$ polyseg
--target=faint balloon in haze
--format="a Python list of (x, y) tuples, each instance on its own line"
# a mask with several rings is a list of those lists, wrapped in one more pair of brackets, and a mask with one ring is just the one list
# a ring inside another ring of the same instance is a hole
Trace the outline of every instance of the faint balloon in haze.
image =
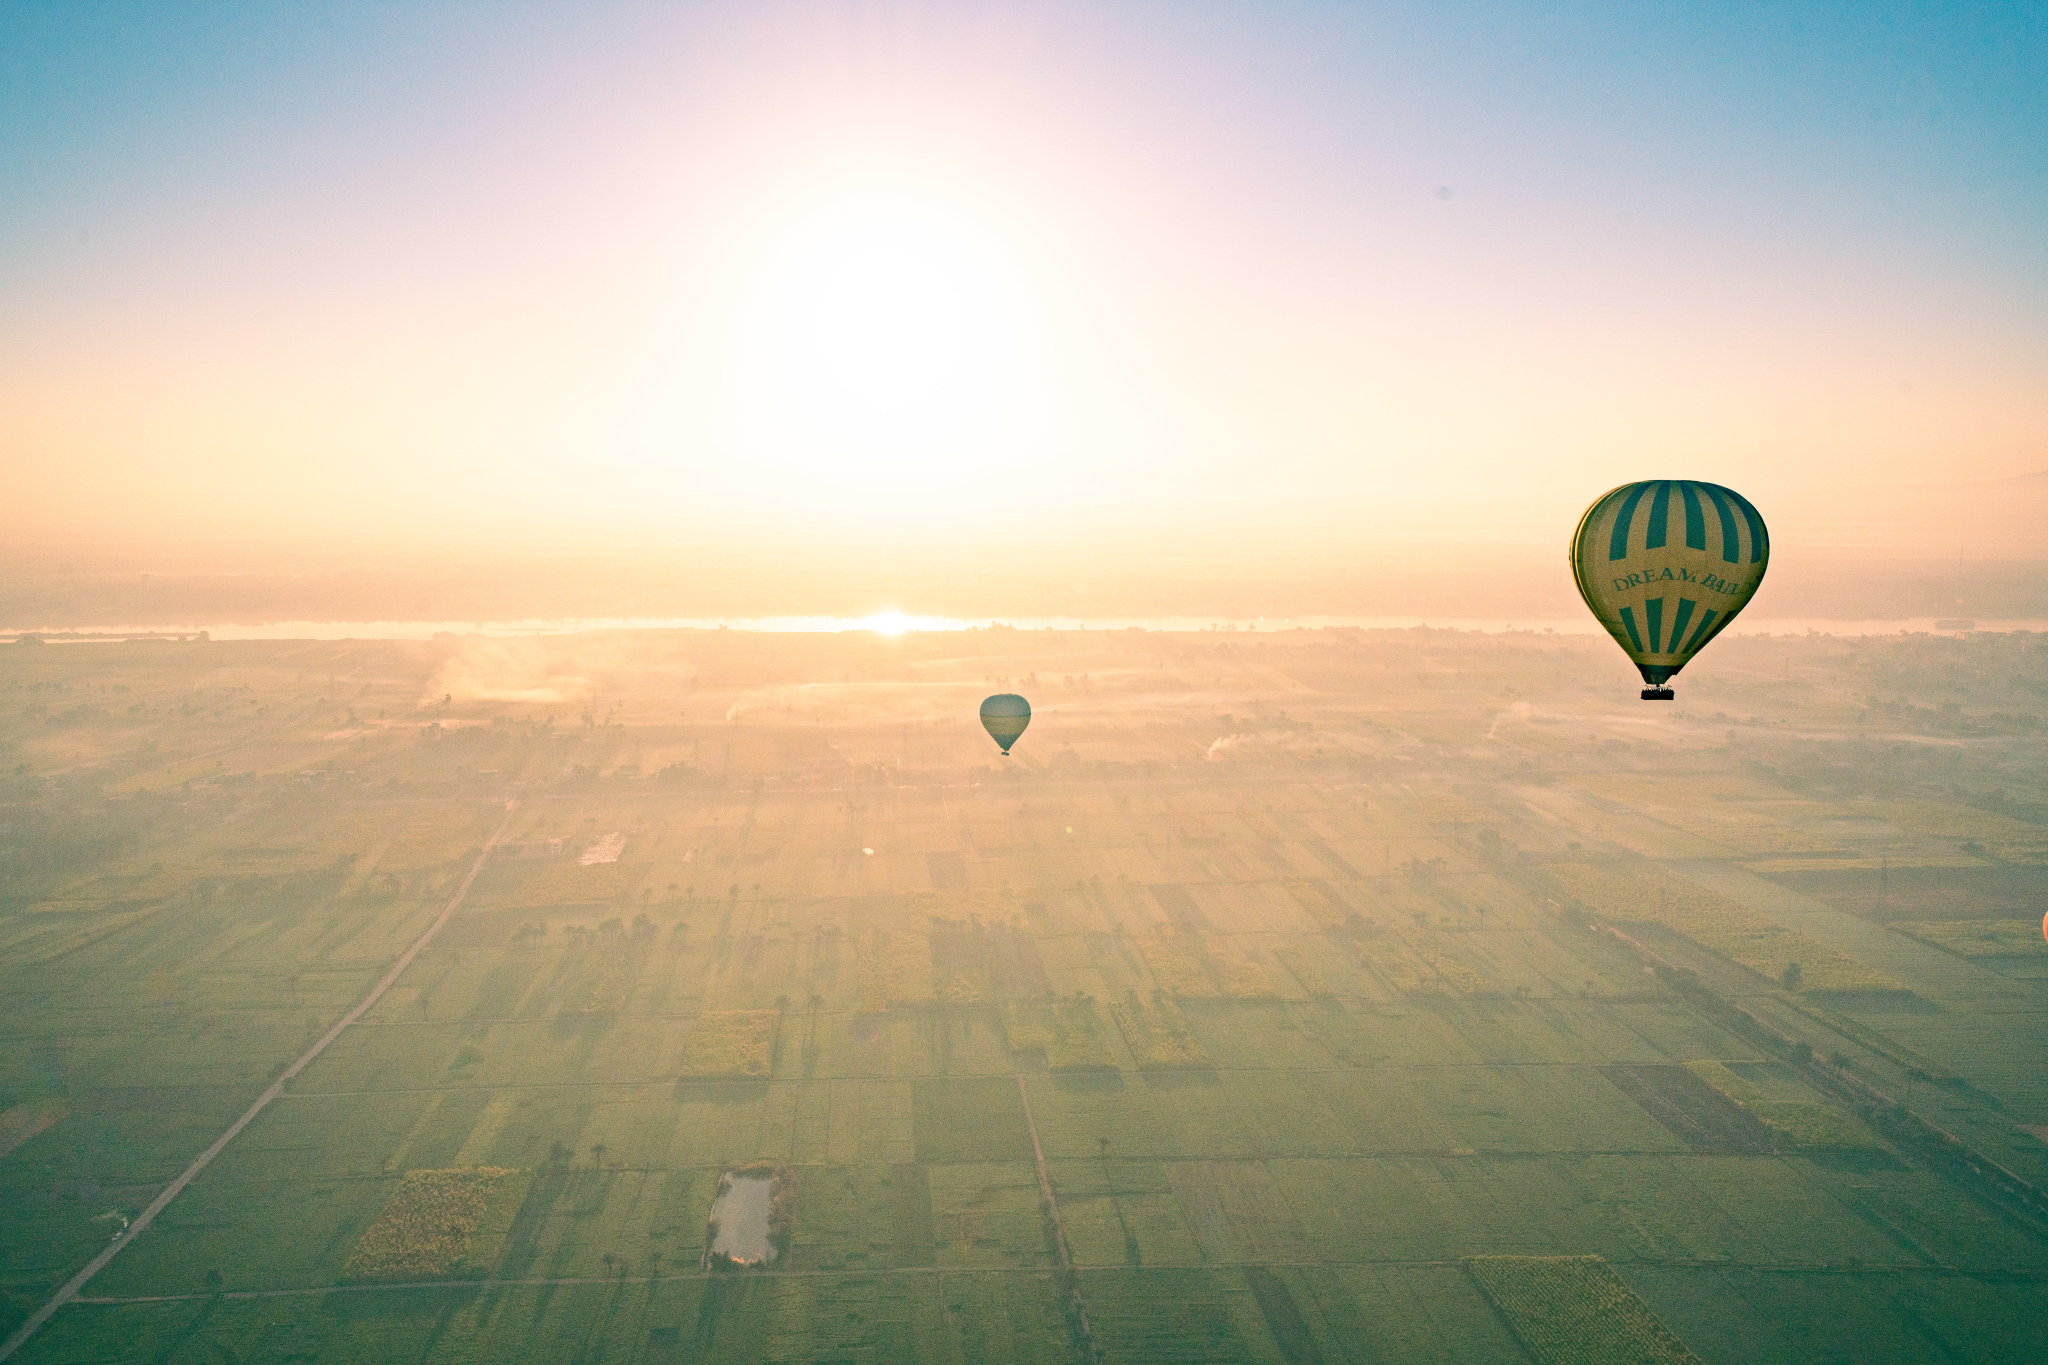
[(980, 708), (980, 718), (985, 728), (1000, 746), (1004, 755), (1008, 756), (1012, 746), (1028, 726), (1031, 714), (1029, 704), (1022, 696), (1014, 694), (996, 694), (985, 699)]
[(1673, 694), (1667, 683), (1744, 608), (1759, 587), (1769, 562), (1769, 533), (1753, 504), (1721, 485), (1689, 480), (1649, 480), (1619, 486), (1597, 499), (1582, 516), (1570, 546), (1572, 567), (1579, 591), (1593, 613), (1639, 669), (1645, 684), (1643, 700), (1670, 700)]

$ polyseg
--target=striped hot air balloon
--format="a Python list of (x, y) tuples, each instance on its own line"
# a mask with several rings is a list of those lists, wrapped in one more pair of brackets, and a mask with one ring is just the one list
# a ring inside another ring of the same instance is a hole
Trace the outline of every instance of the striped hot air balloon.
[(1757, 591), (1769, 562), (1769, 540), (1764, 521), (1751, 503), (1726, 487), (1692, 480), (1650, 480), (1621, 485), (1596, 500), (1582, 516), (1571, 543), (1571, 562), (1579, 591), (1593, 613), (1637, 666), (1646, 684), (1643, 699), (1669, 700), (1673, 693), (1665, 684), (1733, 619)]

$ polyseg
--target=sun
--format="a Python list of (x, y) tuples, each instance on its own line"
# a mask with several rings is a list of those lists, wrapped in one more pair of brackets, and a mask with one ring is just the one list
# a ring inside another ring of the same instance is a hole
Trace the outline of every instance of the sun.
[(995, 253), (953, 206), (898, 192), (839, 204), (795, 233), (764, 291), (756, 342), (767, 378), (788, 410), (815, 429), (824, 425), (894, 442), (918, 443), (941, 431), (950, 431), (998, 397), (1028, 349), (1024, 302)]
[(869, 617), (864, 623), (867, 629), (886, 636), (900, 636), (913, 628), (912, 619), (898, 610), (888, 610)]
[(943, 167), (870, 158), (801, 178), (763, 203), (728, 271), (726, 306), (711, 344), (722, 377), (714, 400), (725, 413), (726, 437), (753, 467), (783, 479), (790, 492), (877, 514), (926, 514), (999, 493), (1016, 482), (1013, 462), (1047, 446), (1048, 422), (1058, 407), (1053, 370), (1062, 347), (1058, 277), (1030, 214), (1015, 200)]

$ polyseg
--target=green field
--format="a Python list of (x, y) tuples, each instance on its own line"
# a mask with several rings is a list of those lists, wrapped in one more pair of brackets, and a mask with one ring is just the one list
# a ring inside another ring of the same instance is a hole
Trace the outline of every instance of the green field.
[(1540, 1365), (1696, 1365), (1698, 1358), (1656, 1318), (1640, 1297), (1598, 1256), (1486, 1256), (1469, 1259), (1466, 1269)]
[[(0, 1326), (10, 1331), (117, 1236), (121, 1252), (19, 1352), (21, 1361), (699, 1361), (1168, 1362), (2020, 1360), (2037, 1351), (2048, 1289), (2048, 977), (2034, 975), (2048, 768), (2031, 737), (1980, 748), (1900, 747), (1847, 700), (1877, 677), (1948, 688), (1993, 641), (1730, 640), (1680, 702), (1644, 718), (1597, 640), (1348, 630), (1274, 633), (1020, 632), (787, 638), (683, 631), (608, 639), (585, 703), (476, 679), (476, 641), (0, 645)], [(705, 1225), (722, 1171), (785, 1171), (788, 1252), (765, 1268), (706, 1269)], [(408, 967), (141, 1233), (121, 1230), (418, 943)], [(1029, 690), (1039, 718), (1006, 762), (971, 717), (997, 677)]]

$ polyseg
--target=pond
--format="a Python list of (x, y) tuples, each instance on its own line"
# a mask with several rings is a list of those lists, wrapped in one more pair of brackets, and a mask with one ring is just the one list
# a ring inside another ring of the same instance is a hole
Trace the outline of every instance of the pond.
[(725, 1173), (722, 1177), (709, 1216), (716, 1230), (709, 1254), (728, 1257), (735, 1263), (764, 1263), (774, 1259), (776, 1252), (770, 1236), (770, 1219), (772, 1200), (772, 1179), (768, 1172)]

